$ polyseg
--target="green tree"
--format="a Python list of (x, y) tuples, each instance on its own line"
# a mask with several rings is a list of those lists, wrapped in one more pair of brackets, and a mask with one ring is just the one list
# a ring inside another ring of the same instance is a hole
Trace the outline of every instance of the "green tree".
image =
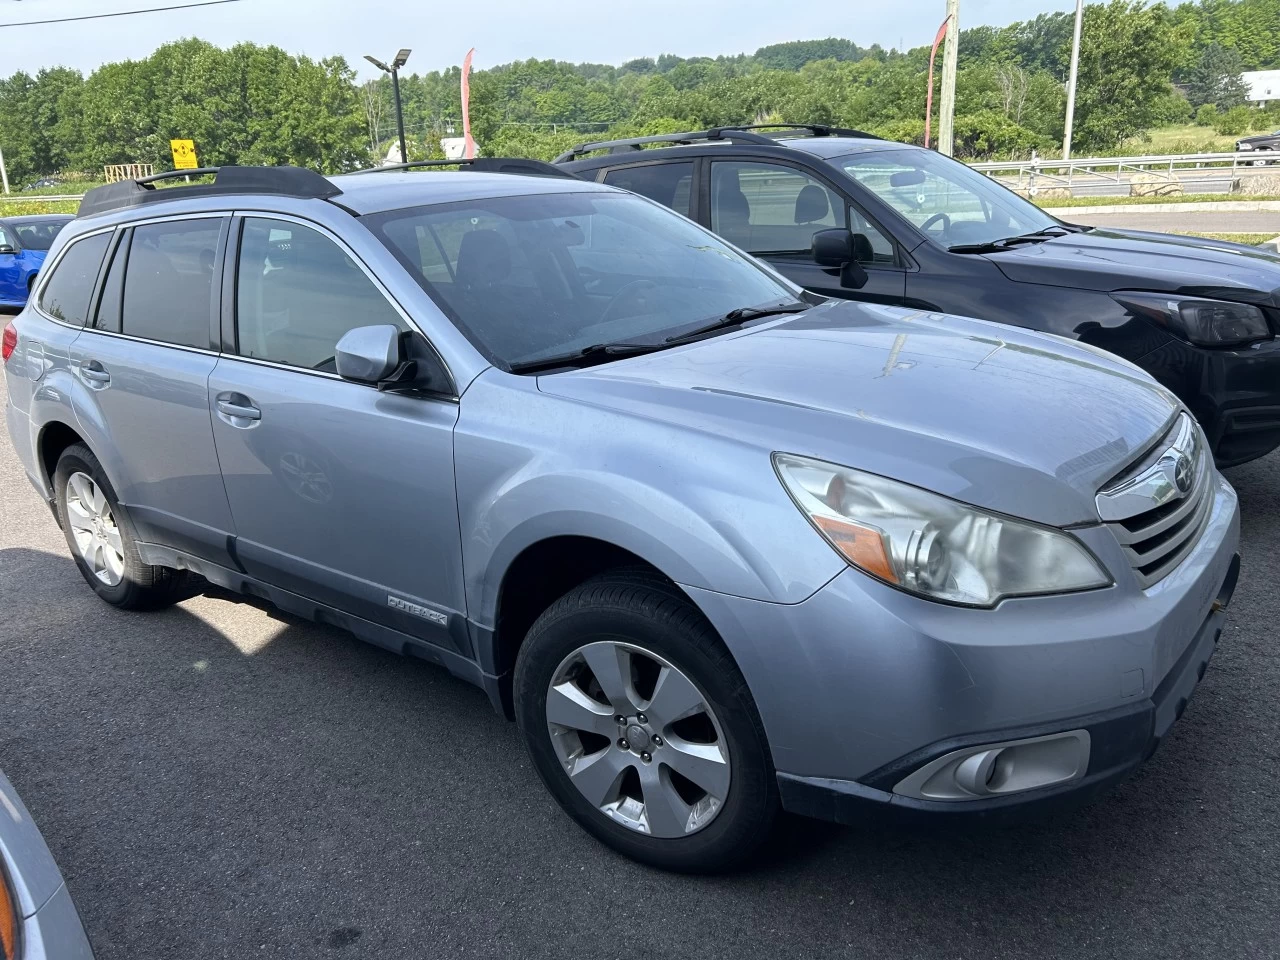
[(1210, 103), (1222, 112), (1246, 103), (1247, 87), (1241, 77), (1244, 67), (1240, 52), (1214, 43), (1205, 48), (1190, 76), (1187, 95), (1191, 104), (1196, 107)]

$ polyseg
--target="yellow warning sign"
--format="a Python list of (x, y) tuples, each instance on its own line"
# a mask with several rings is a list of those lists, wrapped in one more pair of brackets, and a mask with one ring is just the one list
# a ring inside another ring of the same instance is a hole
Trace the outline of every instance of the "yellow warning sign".
[(170, 140), (175, 169), (182, 170), (199, 169), (194, 141), (187, 139)]

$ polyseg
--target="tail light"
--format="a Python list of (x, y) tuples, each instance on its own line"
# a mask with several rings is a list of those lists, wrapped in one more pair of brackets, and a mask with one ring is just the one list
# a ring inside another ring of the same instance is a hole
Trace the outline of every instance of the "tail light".
[(16, 349), (18, 340), (17, 330), (11, 321), (4, 327), (2, 343), (0, 343), (0, 360), (7, 362)]

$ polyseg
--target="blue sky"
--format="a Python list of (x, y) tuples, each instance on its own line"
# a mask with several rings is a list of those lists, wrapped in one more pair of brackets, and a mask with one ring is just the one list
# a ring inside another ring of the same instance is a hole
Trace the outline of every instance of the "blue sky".
[[(416, 0), (242, 0), (221, 6), (86, 22), (0, 29), (0, 75), (62, 64), (88, 72), (103, 62), (143, 57), (163, 42), (194, 35), (224, 46), (248, 40), (318, 57), (339, 53), (370, 76), (364, 53), (389, 59), (401, 45), (414, 49), (409, 71), (425, 71), (459, 63), (469, 46), (477, 47), (476, 68), (532, 57), (617, 63), (636, 57), (671, 53), (684, 56), (739, 53), (784, 40), (842, 36), (863, 45), (916, 46), (930, 42), (945, 13), (945, 0), (619, 0), (614, 2), (498, 0), (445, 3)], [(0, 24), (169, 5), (184, 0), (0, 0)], [(1074, 0), (961, 0), (961, 26), (1004, 24), (1048, 11), (1074, 9)]]

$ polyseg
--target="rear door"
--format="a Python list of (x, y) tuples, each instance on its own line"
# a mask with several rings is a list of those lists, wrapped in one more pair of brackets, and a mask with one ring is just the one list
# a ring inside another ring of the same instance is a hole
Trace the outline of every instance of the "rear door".
[(236, 551), (246, 573), (278, 587), (443, 646), (458, 649), (465, 632), (460, 539), (453, 470), (453, 430), (459, 410), (455, 401), (386, 392), (338, 378), (333, 361), (337, 341), (351, 328), (381, 323), (411, 329), (406, 316), (347, 247), (326, 231), (309, 222), (266, 214), (244, 216), (230, 247), (239, 254), (224, 316), (224, 355), (209, 382), (208, 395), (221, 468), (237, 531)]
[(227, 546), (233, 527), (215, 451), (207, 397), (208, 381), (218, 357), (213, 340), (219, 299), (218, 285), (213, 282), (224, 248), (229, 216), (210, 214), (148, 221), (120, 230), (90, 321), (70, 348), (71, 366), (83, 386), (73, 402), (76, 412), (143, 541), (162, 544), (226, 566), (233, 566)]
[[(800, 166), (779, 161), (711, 159), (709, 176), (708, 207), (710, 229), (744, 250), (764, 260), (795, 283), (823, 295), (899, 305), (905, 299), (905, 270), (899, 265), (894, 244), (849, 199), (822, 178)], [(855, 289), (840, 286), (840, 270), (815, 264), (810, 251), (814, 232), (839, 228), (864, 235), (870, 252), (860, 261), (869, 276), (866, 285)]]

